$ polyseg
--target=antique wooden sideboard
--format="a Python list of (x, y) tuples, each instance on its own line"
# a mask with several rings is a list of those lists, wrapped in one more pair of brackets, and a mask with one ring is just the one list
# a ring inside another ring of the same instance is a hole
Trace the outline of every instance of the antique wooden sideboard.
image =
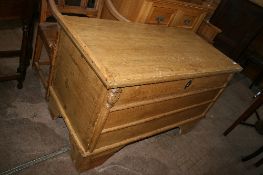
[(22, 34), (21, 45), (19, 50), (1, 50), (4, 48), (0, 48), (0, 61), (2, 57), (3, 58), (14, 57), (19, 57), (18, 62), (18, 67), (16, 72), (9, 74), (2, 72), (3, 70), (0, 71), (0, 81), (14, 80), (18, 80), (17, 88), (21, 89), (26, 76), (26, 72), (29, 65), (32, 54), (32, 48), (34, 29), (34, 18), (37, 12), (36, 8), (38, 5), (38, 0), (21, 0), (17, 1), (13, 0), (2, 0), (0, 3), (0, 20), (1, 24), (0, 29), (4, 26), (4, 28), (11, 24), (12, 28), (22, 28)]
[[(111, 0), (117, 11), (125, 17), (131, 21), (135, 22), (151, 24), (168, 26), (182, 28), (191, 30), (195, 32), (197, 31), (200, 25), (206, 16), (210, 15), (215, 10), (215, 6), (206, 3), (201, 0)], [(107, 13), (107, 9), (103, 9), (101, 14), (103, 19), (107, 18), (114, 19), (114, 17)]]
[(206, 113), (225, 88), (234, 73), (240, 71), (240, 66), (225, 56), (192, 32), (181, 29), (169, 28), (161, 26), (154, 26), (98, 19), (90, 19), (78, 17), (56, 15), (61, 29), (59, 37), (58, 51), (54, 66), (53, 78), (50, 89), (49, 107), (53, 117), (62, 116), (68, 128), (72, 147), (72, 158), (78, 170), (83, 171), (100, 164), (117, 151), (128, 144), (174, 128), (179, 127), (182, 133), (186, 132), (196, 124)]
[[(109, 3), (117, 12), (117, 13), (121, 15), (126, 19), (132, 22), (144, 23), (148, 24), (168, 26), (169, 27), (183, 28), (195, 32), (210, 43), (212, 43), (216, 35), (222, 31), (210, 23), (209, 20), (218, 5), (218, 0), (214, 1), (204, 0), (148, 0), (108, 0), (104, 3)], [(101, 13), (101, 18), (105, 19), (109, 19), (113, 20), (116, 19), (109, 10), (109, 9), (104, 6)]]

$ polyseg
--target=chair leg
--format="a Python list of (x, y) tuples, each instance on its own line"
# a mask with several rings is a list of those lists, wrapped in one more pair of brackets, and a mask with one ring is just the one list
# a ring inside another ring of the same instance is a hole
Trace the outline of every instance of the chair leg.
[(54, 71), (55, 59), (56, 59), (57, 51), (58, 48), (57, 47), (59, 39), (59, 30), (56, 37), (56, 41), (55, 43), (52, 47), (51, 50), (50, 63), (49, 72), (47, 84), (46, 95), (46, 96), (47, 101), (50, 93), (49, 88), (52, 84)]
[(257, 168), (258, 167), (262, 165), (263, 163), (263, 158), (259, 160), (259, 161), (254, 164)]
[(47, 83), (46, 96), (47, 101), (50, 93), (49, 92), (49, 88), (51, 85), (52, 80), (53, 78), (54, 64), (57, 51), (57, 47), (55, 46), (53, 47), (52, 48), (52, 52), (50, 58), (50, 62), (49, 71)]
[(40, 30), (38, 29), (37, 35), (35, 43), (35, 47), (34, 52), (32, 63), (32, 67), (37, 73), (40, 79), (43, 84), (44, 88), (48, 87), (47, 86), (47, 83), (45, 78), (40, 67), (42, 65), (40, 61), (41, 59), (41, 55), (44, 44), (40, 34), (39, 32)]
[(21, 52), (19, 60), (19, 67), (17, 68), (17, 72), (21, 75), (19, 75), (17, 88), (20, 89), (23, 87), (23, 82), (25, 79), (26, 72), (27, 66), (27, 51), (28, 45), (27, 47), (29, 40), (28, 42), (29, 36), (29, 26), (28, 24), (24, 24), (23, 27), (23, 35), (22, 39)]
[(259, 154), (263, 152), (263, 146), (251, 154), (243, 158), (242, 157), (242, 161), (247, 161), (259, 155)]
[[(31, 22), (29, 30), (29, 33), (27, 47), (27, 52), (26, 56), (27, 58), (26, 63), (26, 67), (27, 69), (30, 64), (30, 60), (32, 59), (33, 50), (33, 46), (34, 30), (34, 23), (35, 22)], [(33, 21), (33, 19), (31, 20)]]
[(36, 40), (34, 54), (32, 63), (32, 67), (36, 69), (37, 69), (37, 68), (36, 64), (40, 65), (38, 64), (39, 62), (43, 46), (43, 43), (39, 34), (39, 29), (37, 35)]
[(239, 124), (243, 121), (244, 121), (250, 117), (261, 105), (263, 102), (263, 96), (261, 93), (261, 95), (257, 97), (250, 107), (248, 108), (247, 109), (232, 125), (222, 134), (225, 136), (226, 136)]
[[(58, 36), (56, 36), (56, 40), (54, 43), (53, 40), (51, 45), (49, 42), (48, 46), (44, 39), (42, 40), (43, 37), (46, 35), (41, 33), (42, 29), (42, 28), (39, 27), (38, 30), (35, 47), (34, 57), (33, 59), (32, 66), (37, 72), (46, 90), (46, 92), (45, 96), (48, 101), (49, 91), (49, 87), (52, 81), (52, 74), (54, 65), (54, 61), (56, 56), (57, 48)], [(48, 52), (49, 61), (41, 61), (41, 54), (43, 47), (44, 46)], [(45, 72), (45, 70), (40, 67), (44, 65), (49, 65), (48, 74), (47, 78)]]

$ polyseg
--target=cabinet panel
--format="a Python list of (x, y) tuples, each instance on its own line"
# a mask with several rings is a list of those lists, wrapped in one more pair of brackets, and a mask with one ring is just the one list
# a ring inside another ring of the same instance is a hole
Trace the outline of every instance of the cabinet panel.
[(65, 117), (65, 115), (59, 112), (58, 107), (55, 101), (56, 97), (60, 102), (60, 104), (63, 108), (66, 115), (70, 116), (67, 119), (70, 123), (71, 126), (75, 128), (75, 132), (79, 137), (81, 141), (85, 146), (84, 148), (87, 150), (91, 139), (93, 130), (98, 116), (93, 114), (97, 112), (97, 108), (100, 104), (99, 102), (103, 95), (106, 94), (106, 90), (103, 85), (99, 80), (97, 76), (90, 66), (86, 62), (81, 55), (81, 54), (71, 41), (69, 37), (63, 32), (61, 34), (58, 52), (55, 64), (55, 68), (54, 77), (51, 88), (53, 92), (53, 97), (51, 93), (50, 99), (49, 106), (52, 111), (53, 115), (59, 115)]

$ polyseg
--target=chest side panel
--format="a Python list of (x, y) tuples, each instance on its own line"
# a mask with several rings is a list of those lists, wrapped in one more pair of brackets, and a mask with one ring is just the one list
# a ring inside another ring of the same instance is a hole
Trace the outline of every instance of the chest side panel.
[(100, 109), (107, 91), (96, 74), (85, 60), (78, 50), (64, 32), (62, 32), (57, 56), (55, 63), (54, 79), (51, 88), (51, 96), (49, 105), (52, 111), (58, 111), (55, 106), (59, 106), (63, 112), (57, 112), (57, 114), (61, 115), (65, 120), (68, 127), (70, 131), (83, 146), (86, 151), (91, 141), (91, 140)]

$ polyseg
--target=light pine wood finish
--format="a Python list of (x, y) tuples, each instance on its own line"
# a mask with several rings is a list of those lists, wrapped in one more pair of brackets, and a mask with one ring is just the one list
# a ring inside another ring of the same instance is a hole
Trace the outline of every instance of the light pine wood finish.
[(83, 52), (84, 57), (89, 64), (95, 69), (102, 81), (107, 88), (112, 88), (132, 86), (140, 84), (145, 84), (176, 80), (181, 79), (185, 79), (189, 77), (203, 77), (209, 73), (215, 75), (220, 73), (233, 72), (233, 69), (239, 70), (239, 66), (209, 44), (202, 41), (199, 36), (191, 32), (180, 29), (174, 29), (157, 26), (150, 26), (141, 24), (121, 23), (115, 21), (78, 18), (65, 16), (65, 25), (69, 26), (68, 29), (73, 35), (76, 42), (81, 42), (80, 48)]
[(58, 45), (58, 50), (54, 64), (53, 80), (51, 81), (49, 107), (53, 117), (62, 116), (69, 130), (72, 146), (72, 158), (78, 170), (83, 171), (101, 163), (118, 150), (128, 144), (160, 133), (177, 127), (181, 128), (182, 133), (189, 131), (206, 113), (222, 92), (234, 73), (242, 69), (238, 65), (219, 52), (192, 32), (186, 30), (141, 24), (136, 24), (98, 19), (88, 19), (77, 17), (63, 16), (55, 11), (55, 15), (61, 28)]
[[(215, 10), (214, 6), (209, 6), (201, 1), (193, 1), (196, 3), (191, 3), (191, 0), (147, 0), (110, 0), (115, 7), (117, 11), (130, 21), (150, 24), (170, 26), (188, 29), (196, 32), (206, 15), (210, 14)], [(102, 17), (105, 19), (113, 19), (115, 18), (105, 11), (108, 9), (102, 9)]]

